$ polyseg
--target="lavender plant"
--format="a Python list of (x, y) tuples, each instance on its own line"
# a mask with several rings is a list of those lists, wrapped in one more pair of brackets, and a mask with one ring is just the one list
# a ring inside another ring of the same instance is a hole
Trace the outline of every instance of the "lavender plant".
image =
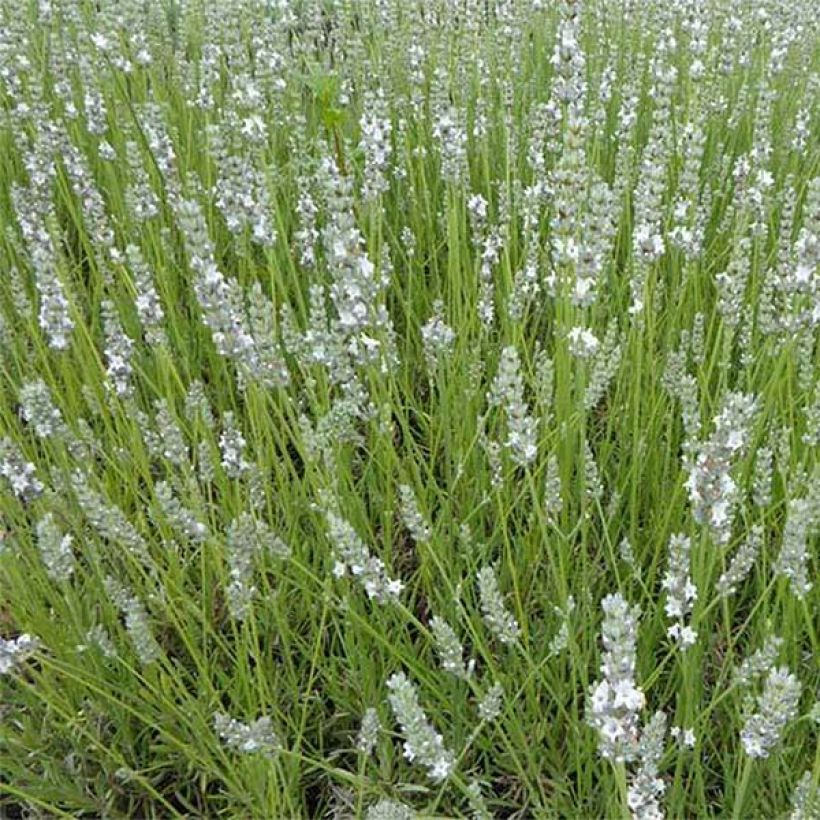
[(820, 407), (820, 56), (816, 2), (670, 0), (286, 0), (212, 2), (0, 0), (0, 816), (18, 817), (611, 817), (814, 816), (819, 775), (816, 722)]

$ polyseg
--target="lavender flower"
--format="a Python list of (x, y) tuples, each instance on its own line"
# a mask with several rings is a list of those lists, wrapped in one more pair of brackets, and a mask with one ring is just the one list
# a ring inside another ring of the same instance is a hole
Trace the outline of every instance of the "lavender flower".
[(35, 465), (25, 460), (23, 455), (14, 442), (10, 438), (6, 437), (0, 440), (0, 475), (7, 479), (15, 495), (23, 501), (28, 501), (40, 495), (45, 487), (37, 478)]
[(214, 728), (226, 747), (244, 754), (261, 754), (266, 757), (273, 757), (281, 748), (280, 742), (272, 727), (271, 717), (264, 716), (259, 718), (250, 724), (246, 724), (230, 717), (221, 712), (217, 712), (213, 717)]
[(514, 462), (522, 466), (528, 466), (537, 456), (537, 433), (535, 421), (524, 401), (524, 384), (520, 372), (520, 364), (518, 354), (514, 347), (505, 347), (502, 351), (498, 370), (488, 396), (489, 406), (499, 406), (504, 408), (506, 415), (508, 435), (506, 445)]
[(397, 599), (403, 588), (402, 581), (388, 578), (385, 566), (381, 560), (370, 555), (365, 545), (352, 526), (332, 509), (326, 509), (325, 514), (329, 537), (333, 545), (336, 556), (336, 562), (333, 572), (336, 577), (341, 577), (348, 571), (361, 582), (369, 598), (379, 603)]
[(492, 634), (503, 644), (514, 644), (520, 634), (520, 628), (515, 618), (507, 611), (494, 569), (489, 565), (481, 568), (477, 576), (479, 595), (483, 617)]
[(431, 626), (442, 668), (454, 676), (466, 680), (470, 678), (474, 670), (475, 662), (472, 658), (465, 666), (464, 657), (464, 649), (457, 635), (450, 625), (440, 616), (435, 615), (431, 620)]
[(762, 758), (768, 757), (773, 747), (778, 744), (787, 725), (797, 715), (797, 707), (801, 692), (801, 685), (795, 676), (785, 667), (775, 667), (769, 674), (765, 682), (763, 691), (757, 702), (758, 711), (747, 718), (741, 733), (741, 741), (746, 754), (751, 757)]
[(405, 738), (404, 747), (404, 755), (410, 762), (416, 762), (427, 769), (429, 777), (434, 781), (439, 782), (449, 777), (455, 767), (455, 756), (444, 746), (443, 737), (433, 729), (419, 703), (415, 688), (402, 671), (392, 675), (386, 683), (390, 692), (388, 699)]
[(592, 686), (588, 700), (587, 721), (599, 734), (599, 751), (603, 758), (616, 762), (636, 760), (638, 753), (638, 717), (645, 704), (645, 696), (634, 680), (636, 653), (637, 629), (640, 611), (637, 606), (631, 607), (620, 594), (613, 594), (604, 598), (602, 605), (604, 616), (602, 638), (605, 650), (600, 668), (603, 678)]
[(26, 633), (23, 633), (13, 639), (5, 639), (0, 636), (0, 675), (6, 675), (11, 673), (15, 667), (22, 663), (22, 661), (38, 649), (41, 644), (38, 639)]
[(692, 605), (697, 597), (697, 590), (690, 577), (690, 540), (686, 535), (678, 534), (670, 537), (668, 568), (661, 585), (667, 592), (665, 610), (668, 617), (677, 621), (668, 629), (668, 633), (683, 649), (696, 643), (697, 633), (686, 623), (686, 619), (691, 613)]
[(52, 513), (48, 513), (37, 523), (36, 531), (38, 546), (49, 577), (58, 582), (70, 580), (74, 570), (74, 556), (72, 548), (73, 537), (69, 534), (63, 534), (58, 527)]

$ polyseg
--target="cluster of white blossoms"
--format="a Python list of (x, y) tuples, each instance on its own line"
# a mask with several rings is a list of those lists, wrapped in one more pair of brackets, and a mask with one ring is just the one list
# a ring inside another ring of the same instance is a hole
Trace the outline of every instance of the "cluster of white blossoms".
[(639, 716), (646, 702), (645, 696), (635, 680), (637, 629), (640, 612), (638, 606), (630, 606), (620, 594), (613, 594), (604, 598), (601, 605), (604, 613), (602, 629), (602, 641), (605, 649), (600, 668), (603, 677), (591, 687), (588, 702), (586, 721), (598, 732), (600, 754), (606, 759), (618, 762), (627, 762), (635, 760), (638, 754), (639, 728)]
[(691, 558), (691, 542), (687, 536), (680, 534), (671, 535), (669, 546), (669, 554), (667, 571), (662, 581), (662, 586), (666, 591), (665, 611), (668, 618), (675, 619), (675, 623), (668, 628), (668, 634), (683, 648), (694, 645), (697, 639), (697, 632), (685, 621), (691, 613), (692, 606), (697, 597), (697, 589), (692, 581), (690, 572)]
[(369, 598), (379, 603), (384, 603), (397, 600), (404, 586), (402, 580), (389, 578), (383, 561), (370, 553), (368, 549), (353, 527), (334, 508), (326, 508), (325, 513), (328, 537), (334, 550), (335, 560), (333, 574), (340, 578), (349, 573), (360, 582)]
[[(0, 813), (117, 814), (173, 810), (263, 816), (305, 813), (387, 820), (434, 816), (672, 815), (782, 813), (793, 789), (792, 818), (818, 820), (817, 766), (804, 774), (820, 706), (802, 703), (817, 690), (815, 609), (820, 503), (820, 139), (817, 0), (202, 0), (0, 0), (0, 677)], [(602, 649), (593, 635), (600, 600)]]
[(738, 498), (739, 488), (731, 473), (735, 463), (748, 447), (750, 430), (757, 411), (757, 403), (753, 395), (730, 392), (724, 400), (721, 412), (715, 417), (713, 434), (706, 440), (698, 443), (690, 442), (692, 450), (687, 463), (688, 478), (686, 483), (695, 521), (706, 526), (712, 534), (718, 544), (725, 545), (730, 538), (734, 511)]
[(405, 738), (404, 747), (404, 755), (410, 762), (416, 762), (427, 769), (429, 777), (434, 781), (442, 781), (452, 773), (455, 765), (455, 756), (444, 744), (443, 738), (431, 725), (418, 701), (418, 697), (415, 687), (402, 671), (392, 675), (387, 681), (388, 699)]
[(244, 723), (228, 716), (221, 712), (216, 712), (213, 717), (214, 729), (222, 740), (227, 748), (246, 754), (261, 754), (267, 757), (272, 757), (281, 747), (279, 739), (272, 727), (272, 721), (270, 717), (266, 716), (261, 717), (249, 724)]

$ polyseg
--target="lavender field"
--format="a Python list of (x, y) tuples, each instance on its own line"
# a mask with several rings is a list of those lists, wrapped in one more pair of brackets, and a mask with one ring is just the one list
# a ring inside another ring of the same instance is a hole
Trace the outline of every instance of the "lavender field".
[(0, 818), (476, 819), (820, 818), (820, 625), (817, 577), (820, 512), (820, 12), (805, 0), (0, 0)]

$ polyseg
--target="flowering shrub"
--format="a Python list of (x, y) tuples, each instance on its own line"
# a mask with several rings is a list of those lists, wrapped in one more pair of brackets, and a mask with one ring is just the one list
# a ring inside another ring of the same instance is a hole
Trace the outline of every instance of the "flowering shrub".
[(680, 817), (817, 817), (818, 543), (820, 532), (820, 84), (817, 3), (725, 0), (173, 0), (0, 0), (0, 815), (12, 817)]

